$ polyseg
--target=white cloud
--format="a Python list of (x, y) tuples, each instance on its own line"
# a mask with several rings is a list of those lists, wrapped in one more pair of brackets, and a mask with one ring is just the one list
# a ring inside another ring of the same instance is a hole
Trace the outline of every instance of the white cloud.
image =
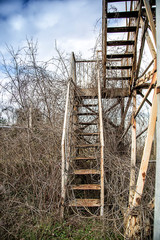
[(57, 40), (59, 47), (68, 52), (74, 51), (78, 52), (81, 51), (86, 55), (90, 54), (89, 53), (86, 48), (90, 49), (94, 47), (95, 39), (99, 29), (94, 34), (94, 26), (96, 23), (97, 19), (101, 18), (101, 0), (51, 0), (53, 1), (45, 0), (46, 1), (38, 0), (31, 0), (25, 5), (22, 4), (22, 1), (10, 1), (6, 0), (2, 5), (0, 2), (0, 14), (2, 14), (2, 8), (5, 15), (0, 20), (0, 28), (2, 32), (0, 42), (0, 50), (4, 53), (6, 52), (5, 47), (5, 43), (12, 45), (16, 48), (22, 44), (27, 37), (28, 39), (32, 37), (39, 42), (39, 49), (40, 57), (46, 60), (51, 57), (54, 53), (54, 43), (55, 39)]
[(15, 15), (9, 19), (9, 24), (12, 29), (16, 31), (21, 31), (25, 26), (25, 19), (22, 15), (18, 14), (16, 15)]

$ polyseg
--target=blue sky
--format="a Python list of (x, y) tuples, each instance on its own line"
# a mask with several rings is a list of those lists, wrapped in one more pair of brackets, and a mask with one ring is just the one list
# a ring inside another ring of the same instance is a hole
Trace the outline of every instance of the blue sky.
[[(0, 50), (4, 55), (7, 54), (6, 49), (6, 45), (12, 45), (15, 49), (24, 46), (27, 38), (30, 39), (38, 40), (39, 52), (40, 58), (47, 60), (54, 55), (54, 44), (56, 39), (59, 48), (67, 52), (75, 51), (77, 53), (80, 51), (86, 57), (91, 55), (91, 50), (94, 46), (96, 37), (100, 29), (101, 7), (101, 0), (0, 0)], [(99, 20), (98, 24), (95, 23)]]

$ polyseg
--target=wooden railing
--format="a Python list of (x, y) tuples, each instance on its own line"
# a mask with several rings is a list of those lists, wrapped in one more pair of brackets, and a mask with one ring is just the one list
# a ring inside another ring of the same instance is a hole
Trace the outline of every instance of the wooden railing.
[(64, 120), (62, 137), (61, 148), (62, 161), (61, 174), (61, 216), (63, 219), (64, 215), (64, 204), (66, 192), (67, 176), (69, 165), (70, 160), (70, 156), (71, 128), (71, 117), (73, 109), (74, 93), (74, 91), (76, 83), (76, 65), (75, 60), (74, 53), (72, 53), (71, 60), (71, 69), (70, 73), (71, 77), (68, 81), (67, 91), (65, 109)]
[(104, 214), (104, 137), (103, 122), (102, 105), (101, 89), (100, 66), (98, 59), (98, 51), (97, 53), (97, 75), (98, 91), (98, 97), (99, 113), (99, 123), (100, 139), (100, 155), (101, 161), (100, 159), (101, 175), (101, 204), (100, 215), (103, 216)]

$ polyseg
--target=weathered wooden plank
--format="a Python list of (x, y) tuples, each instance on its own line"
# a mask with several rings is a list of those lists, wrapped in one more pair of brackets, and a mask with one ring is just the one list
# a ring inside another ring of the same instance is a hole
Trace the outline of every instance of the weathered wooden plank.
[(93, 116), (97, 115), (97, 113), (93, 113), (87, 112), (85, 113), (77, 113), (76, 115), (80, 116), (84, 116), (89, 115), (87, 116), (91, 115), (95, 115)]
[(106, 0), (102, 0), (102, 64), (103, 70), (102, 75), (103, 73), (102, 79), (103, 77), (103, 87), (106, 87), (106, 59), (107, 49), (106, 45), (107, 39), (107, 4)]
[(123, 54), (108, 54), (107, 57), (108, 59), (119, 58), (133, 58), (133, 54), (131, 53), (127, 53)]
[(128, 65), (124, 66), (106, 66), (106, 69), (110, 70), (114, 69), (115, 70), (121, 70), (132, 69), (132, 66), (126, 66)]
[(69, 206), (76, 207), (84, 207), (82, 206), (87, 207), (98, 207), (102, 204), (100, 204), (100, 200), (98, 199), (76, 199), (72, 201), (70, 201)]
[(96, 174), (100, 174), (100, 171), (95, 169), (80, 169), (78, 170), (74, 170), (74, 174), (79, 175), (85, 175)]
[(144, 77), (139, 78), (137, 82), (135, 87), (137, 87), (148, 81), (152, 78), (155, 71), (155, 69), (151, 70), (153, 71), (150, 71), (143, 76)]
[(122, 32), (120, 33), (127, 32), (135, 32), (136, 31), (136, 27), (134, 26), (130, 26), (132, 27), (111, 27), (107, 28), (107, 32), (110, 33), (119, 33)]
[(88, 148), (99, 147), (99, 144), (79, 144), (81, 145), (77, 145), (74, 147), (79, 148)]
[(61, 212), (61, 218), (65, 217), (64, 216), (64, 204), (66, 192), (66, 168), (65, 164), (66, 166), (65, 151), (65, 144), (66, 130), (68, 122), (67, 123), (67, 118), (68, 110), (69, 100), (70, 86), (71, 82), (69, 80), (68, 84), (67, 93), (65, 109), (65, 114), (64, 119), (63, 130), (61, 146), (62, 161), (61, 174), (61, 197), (62, 201)]
[(136, 17), (137, 19), (138, 15), (138, 11), (127, 11), (129, 12), (125, 11), (123, 12), (113, 12), (107, 13), (107, 17), (108, 19), (111, 18), (131, 18)]
[(144, 104), (146, 100), (152, 89), (152, 85), (155, 84), (157, 78), (157, 74), (156, 72), (153, 76), (152, 81), (149, 88), (148, 89), (142, 101), (137, 110), (135, 114), (135, 119), (136, 117)]
[(102, 89), (102, 93), (105, 98), (111, 98), (124, 97), (128, 97), (130, 95), (130, 91), (129, 88), (122, 88), (124, 89), (120, 88), (109, 88), (107, 89)]
[(72, 160), (97, 160), (95, 159), (97, 158), (93, 157), (89, 156), (91, 157), (77, 157)]
[[(130, 95), (130, 91), (129, 88), (102, 88), (102, 97), (109, 98), (126, 97), (127, 97)], [(96, 88), (92, 88), (82, 89), (81, 87), (79, 94), (80, 97), (86, 97), (90, 98), (92, 97), (96, 97), (98, 96), (97, 91), (97, 89)]]
[(92, 125), (97, 125), (97, 123), (93, 122), (78, 122), (79, 125), (89, 125), (87, 126)]
[(137, 182), (137, 185), (133, 201), (132, 205), (134, 206), (138, 206), (140, 204), (143, 191), (145, 181), (146, 177), (146, 173), (147, 171), (150, 154), (154, 135), (156, 121), (157, 115), (157, 101), (156, 88), (154, 91), (153, 102), (150, 117), (149, 122), (147, 135), (144, 149), (141, 164), (139, 174)]
[(107, 41), (107, 46), (121, 46), (130, 45), (134, 45), (134, 41), (132, 40), (118, 40), (114, 41)]
[(121, 80), (124, 81), (131, 80), (131, 77), (107, 77), (106, 80), (109, 81), (117, 81)]
[[(101, 157), (100, 165), (100, 169), (101, 175), (100, 173), (101, 194), (100, 192), (101, 200), (101, 206), (100, 215), (103, 216), (104, 214), (104, 145), (103, 124), (102, 107), (102, 102), (101, 89), (100, 72), (100, 68), (98, 65), (97, 69), (97, 73), (98, 87), (98, 97), (99, 113), (99, 122), (100, 138), (100, 159)], [(98, 56), (97, 57), (98, 59)]]
[(134, 91), (133, 94), (133, 100), (132, 117), (132, 137), (131, 154), (131, 162), (130, 179), (130, 183), (129, 200), (129, 206), (131, 206), (133, 199), (135, 191), (135, 175), (136, 159), (136, 118), (135, 120), (134, 116), (136, 112), (136, 91)]
[(151, 29), (155, 45), (156, 45), (156, 30), (155, 25), (153, 19), (153, 17), (151, 9), (149, 2), (149, 0), (143, 0), (144, 4), (146, 9), (147, 15)]
[(73, 190), (100, 190), (101, 188), (100, 184), (82, 184), (80, 185), (72, 185), (71, 188)]

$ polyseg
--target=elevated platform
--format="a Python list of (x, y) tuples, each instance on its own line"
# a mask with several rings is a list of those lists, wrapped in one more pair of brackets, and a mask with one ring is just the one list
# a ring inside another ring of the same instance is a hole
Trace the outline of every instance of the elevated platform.
[[(105, 98), (114, 98), (123, 97), (121, 98), (129, 97), (130, 93), (130, 89), (128, 88), (102, 88), (102, 97)], [(98, 96), (98, 92), (97, 88), (79, 88), (79, 91), (78, 92), (80, 97), (91, 98), (97, 98)]]

